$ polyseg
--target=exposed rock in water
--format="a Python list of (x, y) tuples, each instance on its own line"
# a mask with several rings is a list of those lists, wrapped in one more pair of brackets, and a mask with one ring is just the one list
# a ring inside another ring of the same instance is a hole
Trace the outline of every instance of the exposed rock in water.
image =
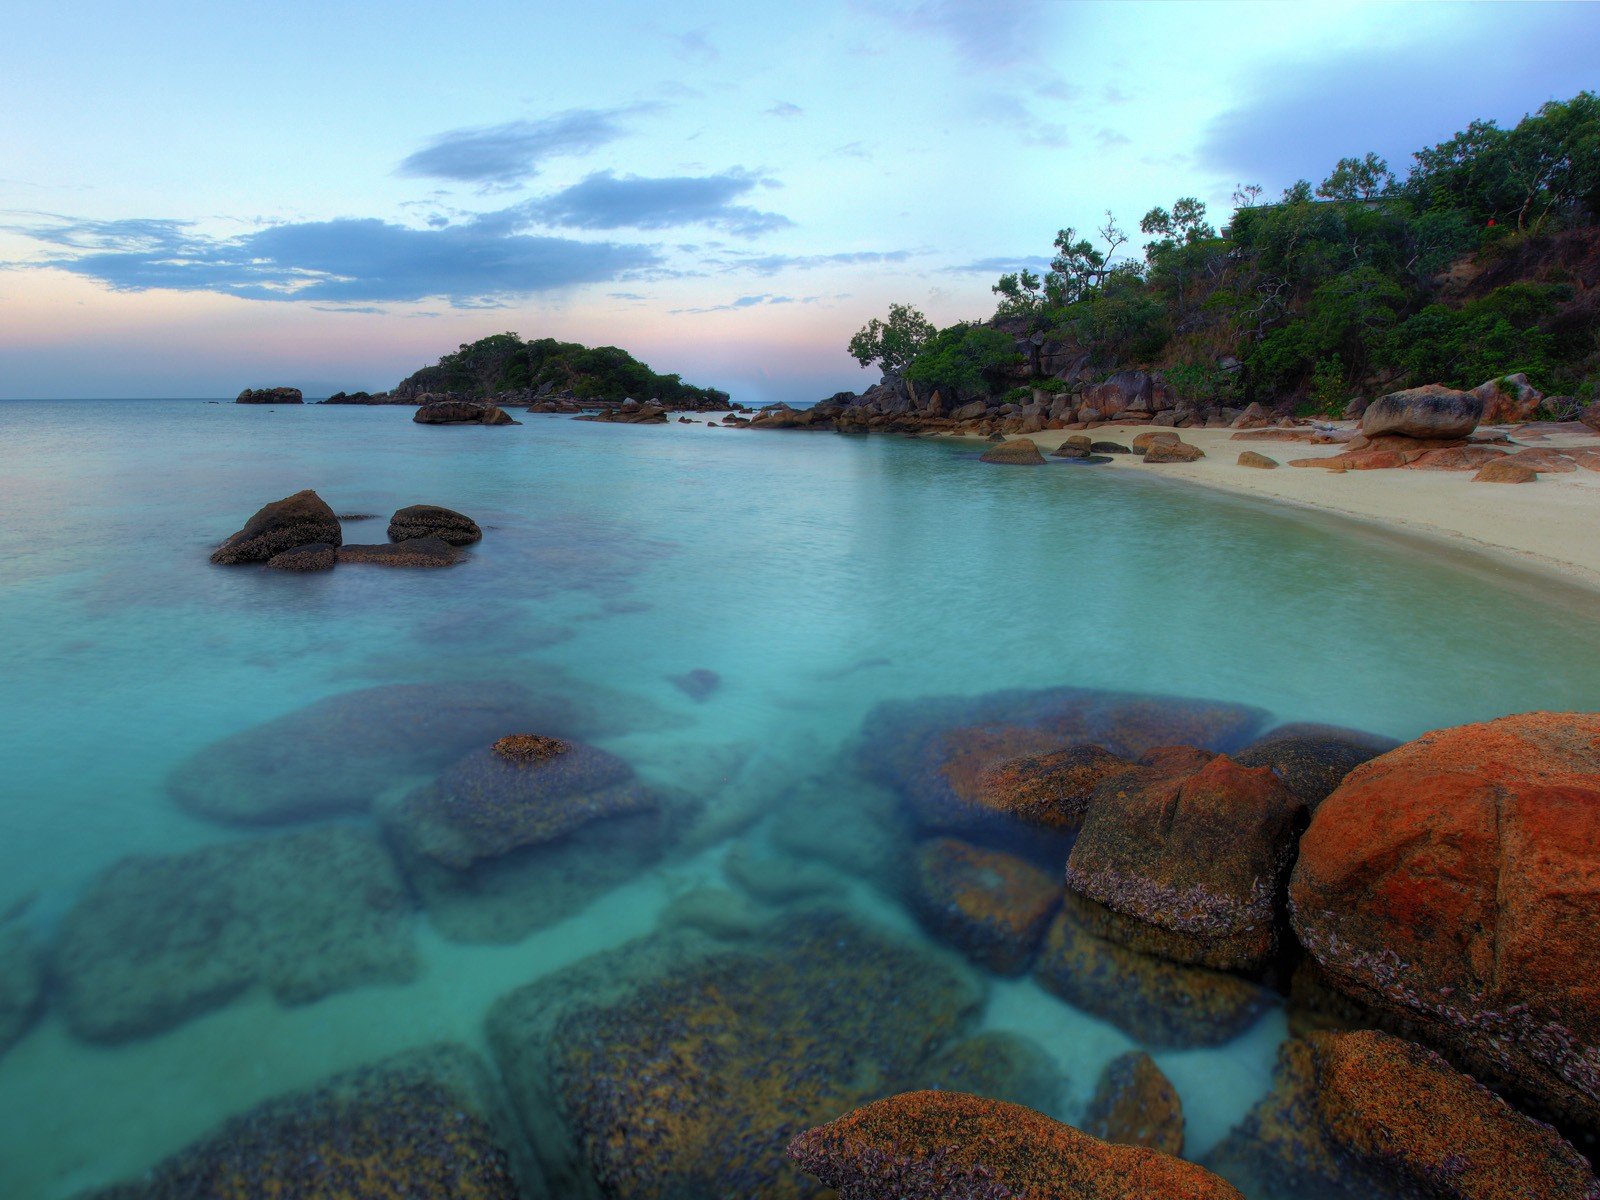
[(916, 1085), (977, 1014), (982, 992), (971, 975), (925, 949), (904, 944), (842, 915), (817, 910), (759, 931), (746, 951), (663, 934), (585, 961), (513, 993), (493, 1006), (487, 1023), (490, 1043), (515, 1103), (531, 1130), (550, 1194), (577, 1198), (618, 1197), (759, 1196), (767, 1200), (800, 1200), (816, 1190), (784, 1157), (784, 1146), (806, 1128), (874, 1097)]
[(520, 424), (501, 409), (492, 405), (483, 405), (461, 400), (435, 400), (422, 403), (412, 417), (415, 423), (437, 425), (450, 424), (515, 425)]
[(1010, 441), (1003, 441), (981, 455), (979, 459), (983, 462), (1006, 465), (1043, 465), (1046, 461), (1034, 442), (1027, 438), (1020, 438)]
[(1582, 1156), (1545, 1124), (1531, 1120), (1424, 1048), (1381, 1032), (1319, 1033), (1282, 1045), (1271, 1091), (1208, 1158), (1208, 1165), (1263, 1200), (1600, 1200), (1600, 1187)]
[(1105, 1141), (1125, 1145), (1139, 1145), (1174, 1156), (1182, 1155), (1185, 1123), (1180, 1097), (1170, 1081), (1145, 1051), (1132, 1051), (1112, 1060), (1104, 1067), (1084, 1119), (1083, 1131)]
[(669, 681), (677, 688), (696, 702), (705, 702), (721, 685), (721, 678), (718, 673), (707, 668), (696, 668), (686, 673), (669, 676)]
[(454, 546), (470, 545), (481, 540), (483, 531), (472, 519), (456, 511), (433, 505), (419, 504), (405, 507), (396, 511), (391, 518), (387, 531), (388, 540), (396, 543), (418, 538), (436, 537)]
[(893, 1096), (849, 1113), (794, 1139), (788, 1152), (805, 1170), (839, 1193), (841, 1200), (1002, 1200), (1021, 1197), (1038, 1200), (1244, 1200), (1231, 1185), (1202, 1168), (1148, 1148), (1110, 1144), (1025, 1107), (949, 1091), (919, 1091)]
[(1052, 452), (1051, 457), (1082, 459), (1091, 458), (1093, 445), (1091, 439), (1082, 435), (1070, 435)]
[(1295, 932), (1339, 986), (1437, 1044), (1452, 1059), (1535, 1111), (1587, 1130), (1600, 1130), (1600, 995), (1594, 987), (1594, 967), (1600, 956), (1600, 713), (1531, 713), (1430, 733), (1357, 768), (1318, 809), (1302, 842), (1290, 892)]
[(1317, 724), (1292, 724), (1276, 728), (1233, 756), (1236, 762), (1245, 767), (1267, 767), (1313, 810), (1332, 792), (1355, 767), (1398, 746), (1399, 742), (1393, 739), (1361, 731)]
[(1223, 969), (1259, 970), (1275, 956), (1286, 881), (1307, 806), (1266, 768), (1243, 768), (1224, 754), (1193, 771), (1187, 763), (1174, 772), (1157, 767), (1112, 779), (1098, 790), (1068, 860), (1066, 878), (1069, 905), (1087, 930), (1132, 948), (1180, 961)]
[(288, 549), (273, 556), (266, 562), (267, 568), (293, 572), (319, 572), (333, 569), (338, 560), (338, 549), (329, 543), (309, 543)]
[(935, 935), (998, 975), (1019, 974), (1028, 966), (1062, 895), (1056, 876), (1016, 856), (947, 838), (925, 841), (917, 851), (910, 900), (921, 922)]
[(18, 920), (0, 921), (0, 1057), (27, 1031), (43, 1005), (45, 982), (42, 963), (31, 938)]
[(408, 982), (417, 970), (409, 897), (390, 857), (369, 837), (345, 826), (331, 826), (311, 831), (211, 845), (181, 854), (127, 857), (98, 877), (64, 920), (50, 959), (66, 1020), (74, 1033), (90, 1041), (116, 1042), (160, 1032), (225, 1003), (254, 986), (266, 987), (282, 1004), (306, 1003), (338, 991), (372, 982)]
[(211, 554), (211, 562), (223, 565), (266, 561), (286, 550), (313, 543), (324, 543), (336, 547), (342, 544), (342, 531), (333, 510), (312, 490), (307, 489), (266, 505), (255, 513), (240, 530), (232, 535)]
[(242, 404), (303, 404), (303, 396), (300, 389), (289, 387), (276, 387), (260, 389), (244, 389), (237, 397), (235, 403)]
[(84, 1200), (289, 1200), (392, 1200), (397, 1197), (449, 1197), (453, 1200), (517, 1200), (531, 1193), (518, 1187), (517, 1175), (527, 1153), (499, 1089), (483, 1062), (463, 1045), (443, 1044), (413, 1051), (332, 1078), (314, 1089), (273, 1099), (221, 1124), (215, 1131), (156, 1165), (139, 1179), (94, 1193)]
[(1118, 442), (1099, 440), (1091, 442), (1091, 451), (1096, 454), (1106, 454), (1111, 455), (1132, 453), (1129, 446)]
[(366, 545), (356, 544), (342, 546), (337, 553), (338, 562), (344, 564), (365, 564), (395, 567), (415, 567), (432, 568), (453, 566), (463, 560), (455, 546), (437, 536), (413, 537), (399, 542)]
[(521, 728), (545, 728), (565, 734), (581, 732), (575, 709), (564, 700), (538, 696), (520, 685), (499, 680), (454, 683), (385, 685), (336, 695), (205, 746), (173, 770), (167, 789), (181, 807), (195, 816), (231, 822), (257, 823), (319, 818), (366, 810), (375, 796), (405, 779), (438, 770), (471, 749)]
[(1390, 435), (1429, 439), (1464, 438), (1479, 424), (1483, 414), (1483, 402), (1472, 394), (1434, 384), (1388, 394), (1370, 403), (1360, 417), (1360, 431), (1369, 438)]
[(1248, 1029), (1273, 1002), (1269, 991), (1234, 974), (1177, 963), (1133, 950), (1091, 934), (1064, 908), (1051, 924), (1034, 969), (1035, 981), (1073, 1006), (1109, 1021), (1145, 1046), (1182, 1048), (1224, 1045)]

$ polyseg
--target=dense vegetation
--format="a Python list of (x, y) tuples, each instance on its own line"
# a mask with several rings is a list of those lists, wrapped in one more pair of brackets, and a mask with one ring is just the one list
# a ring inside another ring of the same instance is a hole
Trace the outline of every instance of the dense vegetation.
[(678, 374), (658, 374), (620, 348), (608, 346), (591, 348), (547, 338), (527, 341), (510, 332), (482, 338), (442, 357), (436, 365), (421, 369), (401, 384), (399, 390), (412, 393), (435, 392), (478, 398), (509, 391), (537, 390), (569, 391), (582, 400), (658, 399), (675, 408), (726, 401), (726, 393), (684, 383)]
[(1319, 186), (1300, 180), (1276, 202), (1263, 202), (1260, 187), (1240, 187), (1231, 220), (1220, 231), (1209, 222), (1205, 204), (1190, 196), (1147, 212), (1138, 227), (1147, 238), (1141, 258), (1120, 253), (1130, 238), (1110, 212), (1094, 235), (1061, 229), (1049, 271), (1006, 274), (991, 289), (1000, 298), (994, 317), (935, 331), (916, 309), (901, 304), (860, 331), (849, 346), (857, 360), (932, 386), (996, 391), (1015, 383), (1015, 334), (1033, 334), (1084, 356), (1097, 376), (1130, 366), (1160, 367), (1183, 393), (1211, 401), (1290, 400), (1331, 412), (1354, 392), (1428, 382), (1467, 386), (1520, 370), (1542, 389), (1593, 398), (1600, 371), (1600, 310), (1572, 284), (1574, 262), (1591, 274), (1600, 262), (1600, 96), (1587, 91), (1566, 102), (1550, 102), (1509, 130), (1481, 120), (1446, 142), (1417, 152), (1403, 180), (1376, 154), (1341, 160)]

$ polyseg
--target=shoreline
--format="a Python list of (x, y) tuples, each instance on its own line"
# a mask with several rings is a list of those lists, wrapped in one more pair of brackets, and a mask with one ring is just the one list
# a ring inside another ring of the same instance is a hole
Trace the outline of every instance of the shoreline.
[[(1532, 485), (1474, 484), (1471, 472), (1403, 469), (1336, 472), (1287, 465), (1290, 459), (1332, 457), (1345, 447), (1258, 436), (1236, 442), (1233, 429), (1203, 429), (1142, 425), (1109, 425), (1089, 430), (1048, 430), (1026, 436), (1047, 455), (1074, 433), (1129, 444), (1133, 436), (1148, 429), (1170, 430), (1207, 453), (1196, 463), (1144, 464), (1137, 455), (1114, 456), (1110, 464), (1078, 469), (1128, 471), (1311, 512), (1328, 513), (1389, 534), (1418, 539), (1489, 562), (1575, 586), (1590, 595), (1600, 593), (1600, 473), (1581, 470), (1571, 474), (1542, 473)], [(1246, 468), (1235, 463), (1239, 452), (1251, 449), (1280, 461), (1277, 469)], [(1554, 435), (1531, 446), (1600, 446), (1600, 437)], [(940, 435), (982, 445), (985, 439)]]

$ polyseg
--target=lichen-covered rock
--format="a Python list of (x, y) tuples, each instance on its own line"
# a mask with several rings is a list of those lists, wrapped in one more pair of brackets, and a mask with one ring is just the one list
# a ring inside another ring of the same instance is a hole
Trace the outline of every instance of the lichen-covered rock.
[(378, 794), (404, 780), (435, 772), (468, 751), (521, 728), (541, 728), (567, 735), (578, 733), (579, 716), (566, 700), (538, 696), (520, 685), (499, 680), (454, 683), (384, 685), (336, 695), (208, 745), (180, 764), (168, 778), (168, 790), (182, 808), (194, 815), (227, 822), (254, 823), (290, 821), (366, 810)]
[(1136, 765), (1092, 743), (1005, 760), (980, 772), (973, 797), (975, 823), (991, 815), (1003, 817), (1066, 834), (1074, 833), (1080, 828), (1090, 799), (1097, 788), (1109, 779), (1128, 773)]
[(64, 1014), (73, 1033), (92, 1041), (115, 1042), (159, 1032), (223, 1004), (255, 985), (265, 987), (283, 1004), (299, 1004), (366, 983), (408, 981), (416, 971), (411, 902), (392, 860), (373, 839), (349, 827), (332, 826), (310, 831), (210, 845), (180, 854), (127, 857), (96, 879), (64, 920), (49, 961)]
[(1006, 465), (1044, 465), (1046, 460), (1034, 442), (1029, 438), (1024, 437), (999, 443), (981, 455), (980, 460), (987, 463)]
[(27, 1031), (43, 1005), (45, 983), (42, 964), (33, 942), (19, 921), (10, 920), (0, 922), (0, 1057)]
[(1052, 922), (1032, 972), (1037, 983), (1077, 1008), (1111, 1022), (1146, 1046), (1182, 1048), (1223, 1045), (1248, 1029), (1273, 1002), (1266, 989), (1233, 974), (1182, 964), (1142, 953), (1091, 934), (1064, 908)]
[(505, 997), (490, 1011), (489, 1042), (535, 1147), (551, 1195), (592, 1199), (757, 1196), (770, 1200), (799, 1200), (815, 1190), (784, 1157), (784, 1146), (807, 1127), (881, 1095), (910, 1087), (975, 1015), (982, 992), (968, 975), (943, 960), (837, 914), (817, 912), (786, 920), (751, 939), (747, 950), (655, 938), (587, 960)]
[(841, 1200), (1013, 1200), (1244, 1200), (1231, 1185), (1200, 1167), (1144, 1147), (1112, 1145), (1022, 1106), (946, 1091), (909, 1092), (875, 1102), (794, 1138), (788, 1152), (805, 1170), (838, 1192)]
[(1054, 876), (1019, 857), (948, 838), (925, 841), (918, 849), (910, 899), (919, 919), (931, 932), (997, 974), (1017, 974), (1027, 968), (1051, 917), (1060, 903), (1060, 884)]
[(462, 1200), (516, 1200), (529, 1194), (518, 1187), (517, 1172), (526, 1154), (498, 1088), (482, 1061), (465, 1047), (447, 1044), (406, 1053), (332, 1078), (314, 1089), (273, 1099), (223, 1123), (215, 1131), (154, 1166), (140, 1178), (93, 1194), (90, 1200), (394, 1200), (421, 1196)]
[(1084, 1118), (1083, 1131), (1104, 1141), (1125, 1145), (1138, 1145), (1176, 1156), (1183, 1154), (1185, 1122), (1180, 1098), (1175, 1088), (1147, 1052), (1133, 1051), (1120, 1056), (1105, 1065)]
[(1584, 1158), (1548, 1126), (1529, 1118), (1427, 1049), (1382, 1032), (1316, 1033), (1281, 1047), (1272, 1090), (1210, 1156), (1210, 1166), (1262, 1200), (1600, 1200), (1600, 1187)]
[(859, 754), (864, 773), (901, 793), (913, 818), (925, 828), (963, 832), (990, 827), (996, 818), (978, 798), (989, 772), (1011, 760), (1091, 744), (1121, 758), (1132, 759), (1155, 747), (1184, 744), (1231, 751), (1247, 743), (1266, 715), (1259, 710), (1224, 702), (1069, 688), (1057, 688), (888, 702), (875, 707), (864, 720)]
[(342, 533), (338, 519), (331, 508), (312, 490), (307, 489), (266, 505), (255, 513), (240, 530), (233, 534), (211, 554), (210, 562), (221, 565), (232, 565), (249, 562), (264, 562), (289, 549), (313, 543), (324, 543), (338, 547), (342, 542)]
[(1600, 722), (1600, 713), (1531, 713), (1433, 732), (1358, 767), (1318, 809), (1303, 840), (1290, 891), (1295, 932), (1340, 987), (1413, 1028), (1481, 1078), (1541, 1112), (1591, 1130), (1600, 1128), (1600, 998), (1594, 966), (1600, 959)]
[(339, 559), (336, 547), (327, 543), (309, 543), (280, 552), (267, 561), (266, 566), (270, 569), (293, 572), (319, 572), (333, 569)]
[(1400, 745), (1393, 739), (1361, 731), (1314, 724), (1292, 724), (1278, 727), (1231, 757), (1243, 767), (1267, 767), (1293, 792), (1314, 809), (1332, 792), (1355, 767)]
[(1080, 921), (1094, 933), (1135, 949), (1180, 961), (1224, 969), (1260, 969), (1276, 953), (1278, 925), (1296, 841), (1305, 822), (1306, 805), (1266, 768), (1247, 768), (1222, 755), (1193, 772), (1135, 774), (1110, 781), (1097, 792), (1066, 866), (1067, 901)]
[(1360, 418), (1360, 431), (1369, 438), (1390, 435), (1429, 439), (1462, 438), (1470, 434), (1482, 418), (1484, 403), (1473, 394), (1435, 384), (1387, 394), (1370, 403)]
[(396, 511), (389, 522), (387, 536), (391, 542), (403, 542), (414, 538), (436, 537), (452, 545), (458, 546), (472, 544), (482, 540), (482, 530), (472, 519), (456, 511), (433, 505), (419, 504), (405, 507)]
[(367, 564), (391, 567), (410, 567), (433, 568), (454, 566), (462, 560), (462, 556), (455, 546), (439, 537), (429, 536), (412, 538), (399, 542), (365, 545), (354, 544), (341, 546), (336, 556), (340, 564)]

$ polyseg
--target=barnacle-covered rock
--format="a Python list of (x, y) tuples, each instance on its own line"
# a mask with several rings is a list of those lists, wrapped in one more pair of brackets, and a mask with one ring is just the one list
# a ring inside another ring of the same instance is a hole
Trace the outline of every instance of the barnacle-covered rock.
[(923, 843), (918, 849), (910, 899), (919, 919), (933, 933), (997, 974), (1016, 974), (1026, 969), (1061, 898), (1060, 882), (1040, 868), (1014, 855), (943, 837)]
[(1084, 1131), (1102, 1140), (1125, 1145), (1141, 1145), (1172, 1155), (1182, 1155), (1185, 1125), (1181, 1101), (1175, 1088), (1147, 1052), (1132, 1051), (1114, 1059), (1104, 1067), (1084, 1119)]

